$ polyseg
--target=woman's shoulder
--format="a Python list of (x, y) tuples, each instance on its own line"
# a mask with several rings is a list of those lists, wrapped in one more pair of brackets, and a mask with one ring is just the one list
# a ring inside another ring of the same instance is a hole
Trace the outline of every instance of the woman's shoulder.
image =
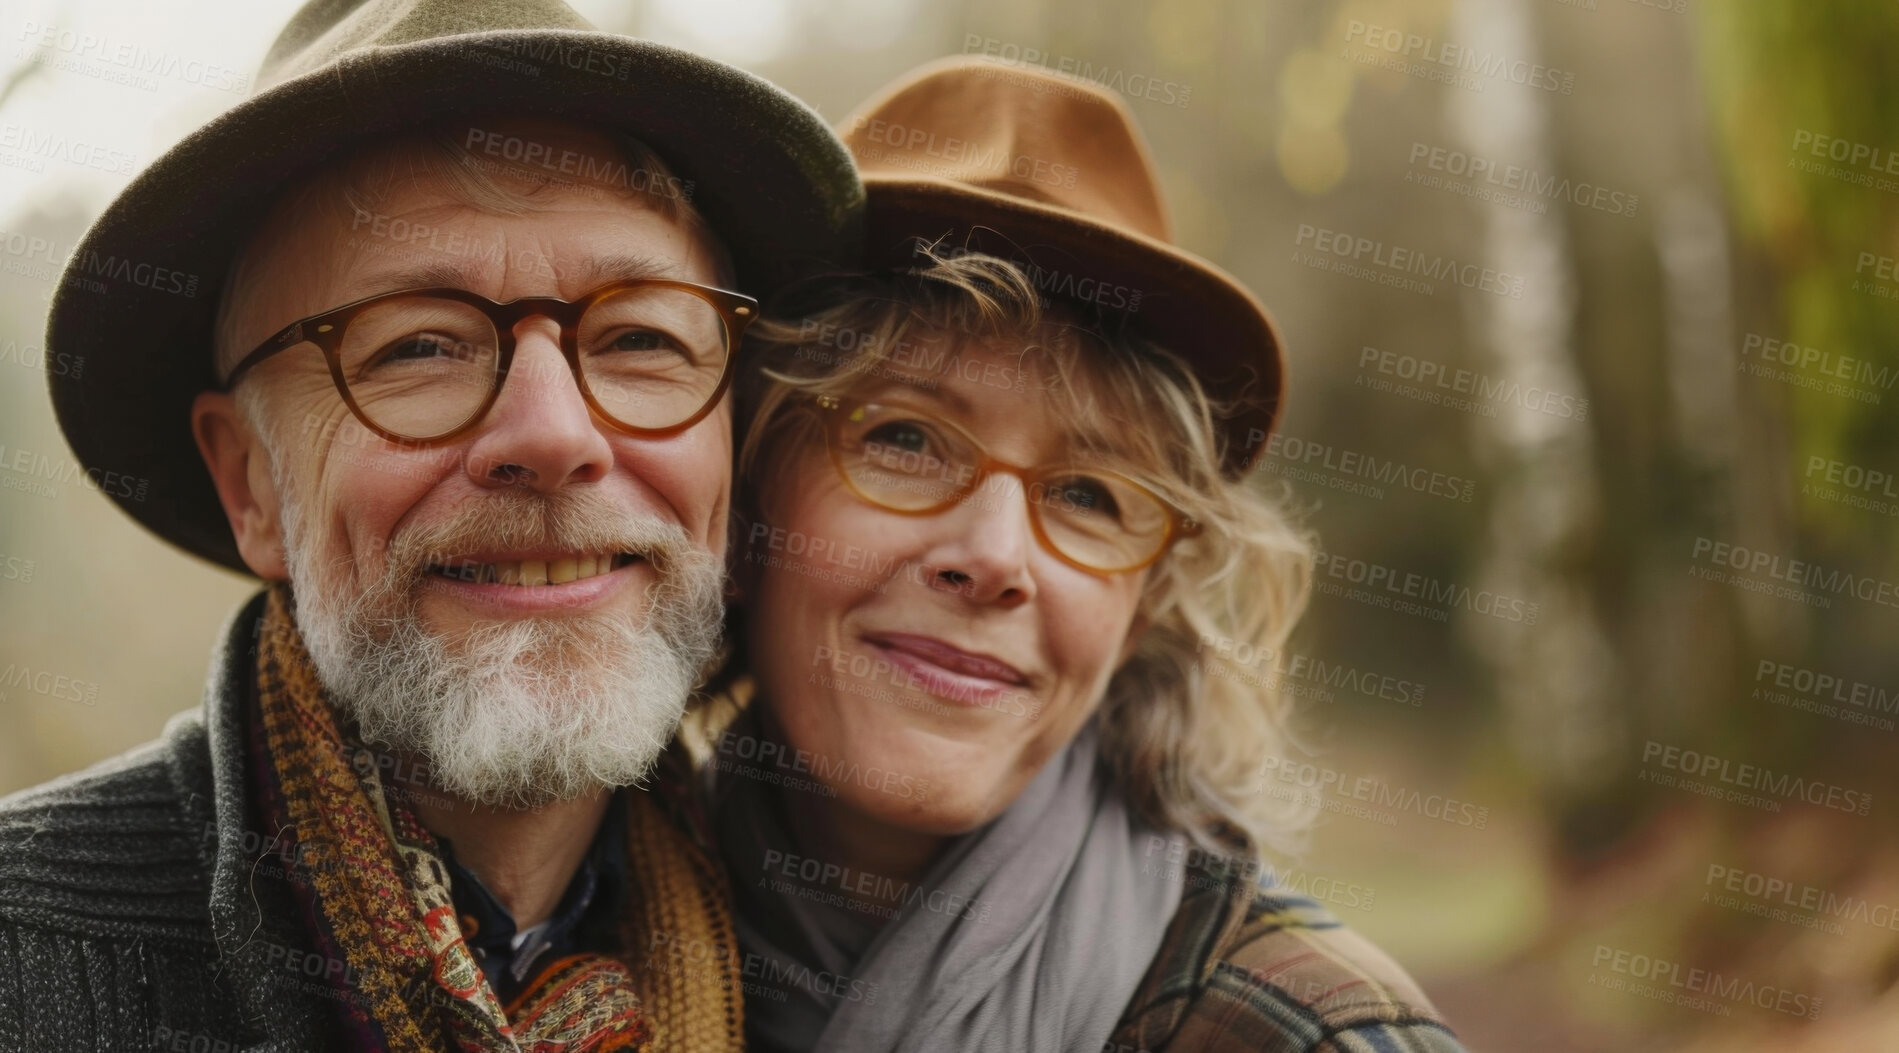
[(1237, 1010), (1268, 1019), (1272, 1025), (1308, 1038), (1310, 1042), (1293, 1048), (1408, 1050), (1452, 1050), (1460, 1048), (1431, 1003), (1413, 979), (1384, 951), (1345, 925), (1313, 898), (1283, 889), (1261, 888), (1252, 893), (1238, 929), (1212, 954), (1212, 974), (1198, 1001), (1207, 1002), (1192, 1014), (1215, 1023)]
[(1108, 1048), (1116, 1053), (1173, 1048), (1198, 1050), (1377, 1051), (1452, 1053), (1463, 1049), (1417, 984), (1389, 955), (1347, 927), (1316, 900), (1282, 887), (1229, 878), (1190, 882), (1162, 946)]

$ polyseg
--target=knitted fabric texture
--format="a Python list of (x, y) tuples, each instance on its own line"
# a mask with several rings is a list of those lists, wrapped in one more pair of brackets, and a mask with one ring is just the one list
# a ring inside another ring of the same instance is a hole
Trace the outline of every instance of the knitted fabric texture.
[[(258, 758), (259, 801), (270, 829), (293, 829), (298, 841), (326, 846), (335, 856), (313, 869), (307, 892), (318, 945), (340, 962), (352, 990), (338, 1000), (355, 1043), (399, 1053), (452, 1049), (465, 1053), (648, 1050), (662, 1033), (664, 1049), (716, 1050), (739, 1049), (737, 964), (731, 954), (697, 969), (638, 968), (605, 954), (569, 955), (546, 965), (510, 1006), (501, 1006), (463, 939), (444, 863), (434, 839), (403, 803), (404, 788), (384, 785), (374, 753), (339, 724), (293, 621), (287, 588), (272, 586), (259, 639), (257, 671), (262, 756)], [(641, 956), (669, 941), (694, 940), (713, 948), (732, 927), (721, 884), (701, 853), (644, 792), (634, 791), (629, 816), (629, 873), (634, 908), (623, 922), (626, 950)]]

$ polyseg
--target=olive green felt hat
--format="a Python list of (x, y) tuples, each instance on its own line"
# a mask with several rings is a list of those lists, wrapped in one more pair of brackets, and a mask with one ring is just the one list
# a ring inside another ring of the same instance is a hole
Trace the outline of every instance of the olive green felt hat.
[(1218, 422), (1224, 442), (1222, 467), (1229, 476), (1243, 475), (1265, 448), (1282, 402), (1284, 365), (1281, 337), (1269, 312), (1233, 275), (1174, 244), (1154, 161), (1132, 115), (1115, 95), (1095, 84), (1035, 67), (958, 56), (919, 67), (882, 90), (839, 127), (861, 170), (867, 194), (866, 262), (880, 266), (913, 265), (918, 242), (935, 243), (937, 252), (980, 252), (1016, 261), (1045, 295), (1087, 306), (1101, 322), (1152, 339), (1190, 362), (1205, 390), (1228, 408)]
[(197, 393), (214, 387), (212, 337), (217, 296), (238, 249), (284, 187), (360, 140), (459, 115), (519, 114), (618, 129), (648, 144), (691, 189), (691, 200), (732, 253), (742, 290), (759, 296), (811, 270), (831, 266), (857, 243), (863, 190), (848, 152), (817, 113), (783, 90), (744, 71), (674, 48), (598, 31), (559, 0), (311, 0), (293, 16), (261, 65), (259, 92), (194, 132), (136, 176), (76, 246), (51, 305), (46, 349), (86, 361), (80, 376), (49, 375), (52, 400), (62, 431), (90, 477), (131, 479), (131, 485), (100, 487), (141, 524), (187, 551), (248, 574), (190, 430), (189, 406)]

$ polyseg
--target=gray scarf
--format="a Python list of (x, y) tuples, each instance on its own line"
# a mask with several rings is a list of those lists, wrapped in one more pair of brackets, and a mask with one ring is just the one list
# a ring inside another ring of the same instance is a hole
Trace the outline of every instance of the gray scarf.
[[(958, 1053), (1099, 1053), (1157, 952), (1183, 894), (1177, 868), (1157, 864), (1177, 852), (1179, 835), (1161, 835), (1136, 818), (1098, 761), (1096, 726), (1092, 719), (994, 821), (950, 842), (922, 879), (910, 887), (802, 854), (789, 835), (780, 794), (814, 792), (814, 774), (780, 766), (751, 766), (727, 749), (713, 754), (714, 823), (734, 888), (746, 991), (745, 1015), (752, 1049), (787, 1052), (885, 1053), (942, 1050)], [(871, 887), (901, 890), (902, 905), (890, 912), (862, 894)], [(756, 702), (729, 734), (757, 736), (760, 731)]]

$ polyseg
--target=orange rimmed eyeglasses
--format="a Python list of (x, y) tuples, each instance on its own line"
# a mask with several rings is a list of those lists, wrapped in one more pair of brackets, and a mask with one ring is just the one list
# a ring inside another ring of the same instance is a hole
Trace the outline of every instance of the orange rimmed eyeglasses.
[(1032, 528), (1039, 542), (1062, 561), (1083, 571), (1104, 574), (1138, 571), (1155, 563), (1177, 539), (1201, 534), (1202, 526), (1127, 473), (1105, 466), (1065, 462), (1036, 466), (1020, 466), (993, 457), (974, 435), (957, 423), (902, 402), (817, 395), (810, 399), (823, 417), (828, 449), (834, 466), (854, 494), (871, 505), (903, 515), (920, 516), (939, 514), (971, 496), (987, 477), (999, 472), (1016, 476), (1024, 486)]
[(228, 391), (252, 368), (276, 354), (307, 343), (323, 352), (336, 388), (350, 410), (368, 429), (391, 441), (420, 445), (446, 442), (478, 423), (498, 398), (515, 354), (514, 326), (528, 317), (547, 316), (559, 324), (561, 350), (588, 406), (620, 431), (644, 437), (667, 437), (699, 422), (722, 397), (731, 380), (733, 350), (759, 309), (757, 300), (736, 292), (683, 281), (653, 278), (616, 281), (571, 301), (548, 297), (521, 298), (503, 303), (458, 288), (425, 288), (374, 295), (290, 323), (240, 360), (223, 387)]

